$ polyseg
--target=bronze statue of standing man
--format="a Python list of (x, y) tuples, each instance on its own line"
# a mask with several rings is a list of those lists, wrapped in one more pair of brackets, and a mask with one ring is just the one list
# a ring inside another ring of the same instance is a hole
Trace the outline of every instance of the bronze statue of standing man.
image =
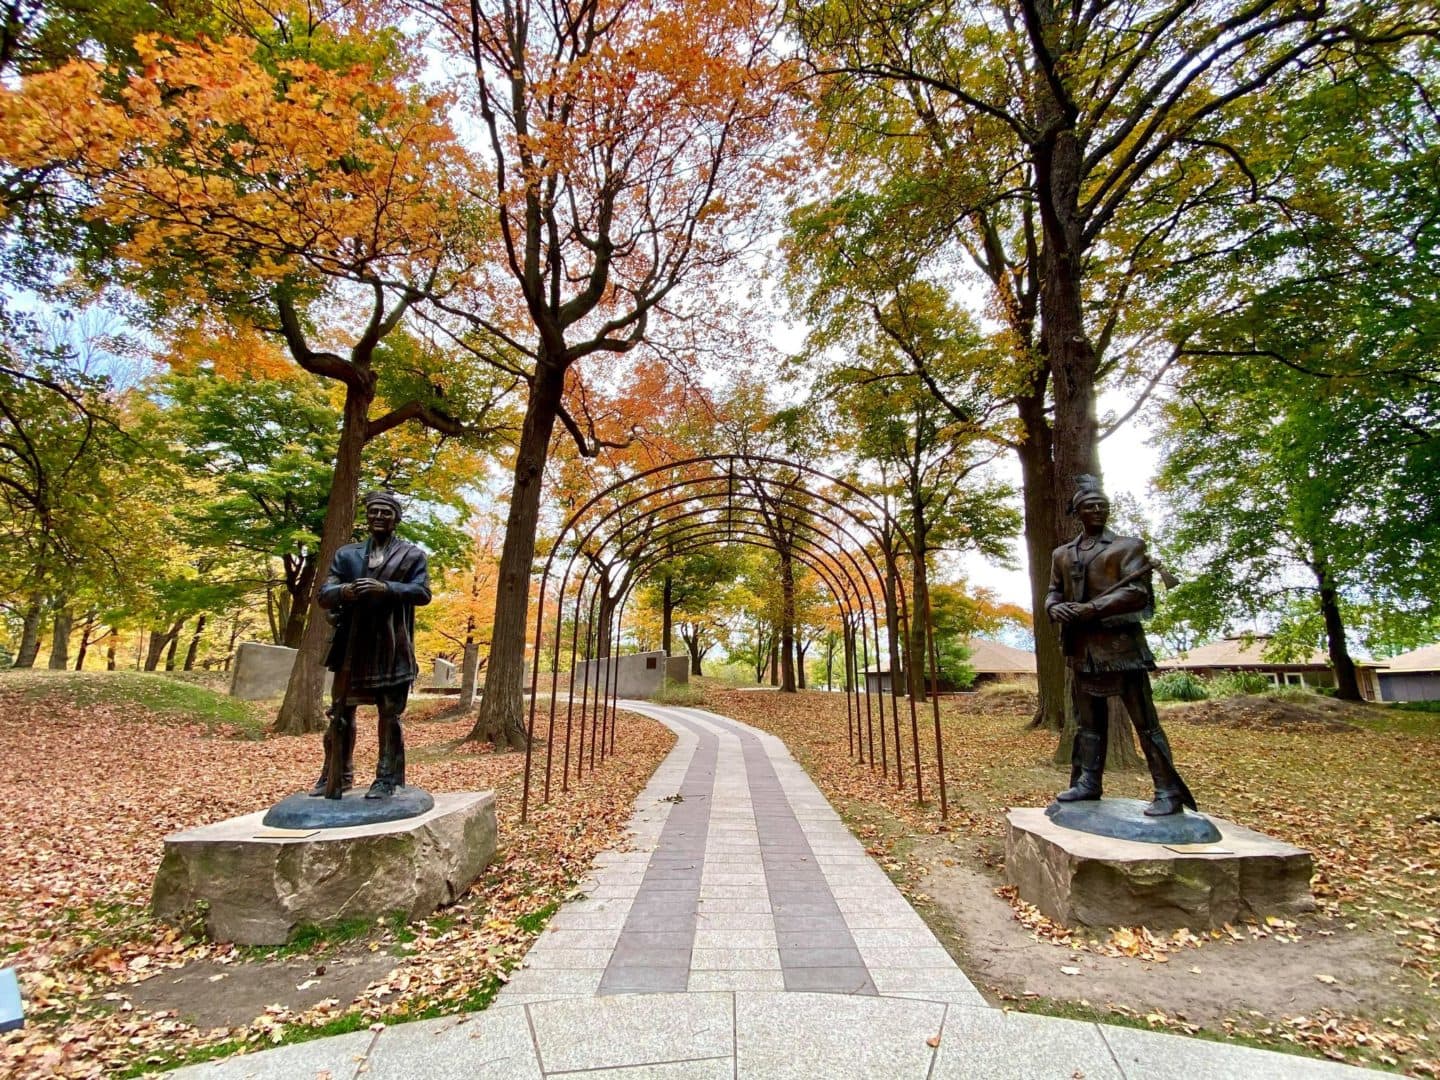
[[(394, 535), (402, 515), (399, 500), (389, 491), (375, 491), (364, 496), (368, 540), (342, 546), (335, 555), (317, 601), (330, 613), (336, 628), (325, 666), (335, 674), (330, 721), (325, 737), (326, 765), (311, 794), (335, 798), (353, 785), (356, 707), (370, 703), (377, 707), (379, 752), (375, 780), (366, 795), (367, 799), (389, 798), (406, 782), (402, 720), (411, 686), (418, 673), (414, 644), (414, 609), (431, 601), (425, 552)], [(337, 764), (341, 774), (337, 783), (326, 783)]]
[(1155, 817), (1180, 813), (1184, 807), (1196, 808), (1194, 798), (1175, 768), (1170, 747), (1158, 719), (1148, 678), (1155, 662), (1144, 638), (1140, 619), (1154, 607), (1150, 574), (1157, 566), (1147, 558), (1143, 540), (1115, 535), (1106, 528), (1110, 505), (1095, 476), (1080, 476), (1069, 508), (1082, 522), (1080, 535), (1053, 551), (1051, 580), (1045, 606), (1050, 619), (1060, 625), (1062, 648), (1073, 677), (1074, 697), (1079, 727), (1072, 756), (1071, 787), (1055, 796), (1061, 802), (1100, 799), (1107, 746), (1109, 698), (1119, 696), (1135, 728), (1154, 783), (1154, 798), (1143, 813)]

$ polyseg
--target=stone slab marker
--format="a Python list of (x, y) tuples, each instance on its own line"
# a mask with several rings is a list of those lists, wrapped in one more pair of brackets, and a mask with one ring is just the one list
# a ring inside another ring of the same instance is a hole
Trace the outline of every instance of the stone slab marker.
[(364, 826), (310, 830), (278, 830), (263, 827), (264, 810), (166, 837), (165, 852), (153, 889), (152, 905), (157, 918), (176, 918), (202, 900), (209, 904), (205, 929), (214, 939), (245, 944), (283, 944), (296, 926), (306, 923), (321, 925), (356, 918), (372, 919), (399, 910), (414, 920), (458, 899), (491, 861), (496, 847), (496, 820), (494, 792), (436, 794), (434, 810), (416, 817)]
[(431, 688), (450, 688), (458, 686), (457, 670), (455, 664), (442, 658), (435, 658), (433, 666), (433, 671), (431, 683)]
[[(298, 650), (259, 642), (243, 642), (237, 647), (229, 695), (246, 700), (267, 700), (284, 696)], [(327, 694), (334, 675), (326, 670), (324, 674), (324, 687)]]

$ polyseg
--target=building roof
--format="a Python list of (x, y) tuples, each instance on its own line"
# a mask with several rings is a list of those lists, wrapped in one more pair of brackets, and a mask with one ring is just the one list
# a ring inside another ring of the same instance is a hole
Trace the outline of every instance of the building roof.
[(1033, 652), (1012, 647), (984, 638), (972, 637), (965, 643), (971, 654), (966, 662), (977, 674), (998, 673), (1037, 673), (1035, 656)]
[(1168, 659), (1157, 661), (1157, 666), (1168, 669), (1239, 668), (1324, 668), (1330, 666), (1329, 655), (1316, 649), (1310, 656), (1293, 661), (1281, 662), (1266, 659), (1262, 655), (1269, 639), (1265, 636), (1258, 635), (1251, 637), (1228, 637), (1220, 641), (1193, 648)]
[(1381, 673), (1440, 671), (1440, 642), (1418, 648), (1409, 652), (1401, 654), (1380, 663)]

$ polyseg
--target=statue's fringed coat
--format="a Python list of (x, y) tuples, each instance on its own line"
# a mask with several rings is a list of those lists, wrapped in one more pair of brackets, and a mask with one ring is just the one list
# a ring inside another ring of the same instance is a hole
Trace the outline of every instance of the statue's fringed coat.
[[(372, 571), (367, 565), (371, 542), (346, 544), (336, 552), (318, 599), (322, 607), (338, 612), (325, 666), (331, 671), (339, 671), (344, 665), (347, 644), (353, 641), (354, 653), (350, 667), (352, 692), (412, 683), (419, 673), (414, 646), (414, 608), (431, 602), (426, 554), (415, 545), (394, 537), (382, 565)], [(367, 576), (387, 583), (385, 596), (342, 602), (341, 590), (346, 584)], [(350, 620), (359, 619), (352, 636)]]

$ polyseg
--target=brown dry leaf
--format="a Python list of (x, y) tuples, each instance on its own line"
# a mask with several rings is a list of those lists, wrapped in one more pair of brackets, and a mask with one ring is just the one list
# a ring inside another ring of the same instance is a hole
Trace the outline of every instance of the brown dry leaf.
[[(0, 1075), (17, 1080), (44, 1077), (100, 1079), (144, 1062), (164, 1062), (187, 1050), (235, 1038), (258, 1047), (284, 1039), (291, 1026), (322, 1024), (353, 1010), (376, 1023), (461, 1000), (517, 962), (538, 931), (539, 917), (571, 890), (597, 852), (614, 844), (628, 819), (633, 799), (672, 744), (673, 735), (649, 719), (622, 715), (617, 726), (617, 755), (563, 793), (557, 778), (550, 805), (534, 806), (528, 825), (518, 823), (521, 754), (489, 754), (462, 742), (471, 719), (430, 719), (445, 703), (416, 702), (407, 717), (407, 748), (413, 780), (435, 792), (495, 788), (502, 845), (495, 862), (461, 901), (443, 913), (454, 924), (442, 934), (421, 930), (389, 975), (344, 1004), (330, 998), (297, 1015), (274, 1009), (232, 1030), (197, 1029), (171, 1013), (140, 1014), (126, 998), (127, 985), (200, 959), (230, 967), (257, 962), (250, 954), (153, 921), (147, 910), (164, 834), (253, 810), (309, 785), (321, 756), (320, 735), (251, 739), (158, 715), (137, 704), (80, 704), (56, 694), (32, 693), (24, 675), (0, 680), (0, 783), (7, 789), (6, 830), (1, 830), (0, 941), (16, 946), (5, 962), (18, 970), (30, 1020), (24, 1029), (0, 1037)], [(373, 765), (375, 744), (361, 736), (356, 769)], [(379, 939), (356, 947), (394, 950), (393, 932), (382, 930)]]

